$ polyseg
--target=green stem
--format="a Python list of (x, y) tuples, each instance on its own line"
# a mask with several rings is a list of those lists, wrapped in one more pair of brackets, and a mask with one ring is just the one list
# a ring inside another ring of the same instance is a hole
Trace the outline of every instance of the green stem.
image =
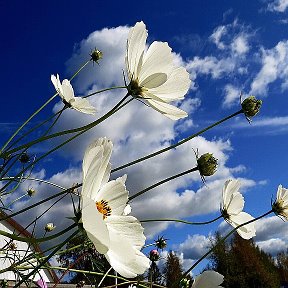
[(107, 88), (100, 90), (97, 91), (89, 94), (83, 97), (83, 98), (87, 98), (94, 95), (107, 91), (117, 89), (125, 89), (123, 88), (127, 89), (127, 87), (125, 86), (112, 86), (114, 87)]
[(182, 140), (177, 143), (155, 152), (145, 156), (133, 161), (126, 164), (113, 169), (111, 172), (112, 173), (118, 171), (146, 160), (168, 151), (181, 145), (198, 136), (209, 130), (214, 127), (239, 114), (243, 113), (242, 109), (237, 112), (234, 113), (229, 116), (226, 117), (219, 121), (218, 121), (211, 125), (188, 137)]
[(162, 219), (152, 219), (140, 220), (141, 223), (154, 222), (174, 222), (187, 224), (192, 225), (204, 225), (212, 223), (222, 218), (222, 215), (221, 215), (216, 218), (212, 220), (208, 221), (200, 222), (192, 222), (184, 220), (176, 219), (166, 219), (168, 218)]
[(36, 139), (27, 143), (5, 152), (4, 154), (3, 152), (3, 158), (7, 155), (11, 155), (11, 154), (23, 149), (31, 147), (31, 146), (50, 139), (61, 136), (74, 133), (83, 131), (85, 132), (90, 129), (94, 127), (102, 122), (115, 113), (115, 110), (126, 100), (129, 95), (127, 95), (129, 94), (125, 95), (123, 99), (119, 101), (119, 103), (115, 105), (112, 109), (100, 118), (88, 124), (81, 127), (76, 128), (58, 132), (53, 134), (42, 137), (38, 139)]
[[(123, 99), (119, 101), (119, 103), (115, 105), (112, 109), (103, 116), (96, 121), (80, 128), (74, 129), (71, 130), (77, 131), (80, 130), (80, 132), (67, 140), (63, 142), (59, 145), (55, 147), (40, 157), (35, 162), (29, 165), (19, 173), (16, 177), (20, 176), (23, 173), (32, 166), (32, 164), (34, 165), (42, 159), (46, 157), (48, 155), (57, 150), (68, 143), (74, 139), (105, 120), (111, 116), (115, 113), (121, 108), (128, 104), (128, 103), (132, 101), (131, 99), (125, 102), (126, 98), (129, 96), (128, 94), (123, 97)], [(31, 145), (29, 147), (34, 144), (40, 142), (38, 138), (37, 140), (33, 141), (28, 144), (27, 144), (23, 146)], [(8, 186), (9, 186), (12, 180), (11, 181), (5, 184), (0, 190), (1, 191), (2, 191)], [(42, 142), (44, 138), (48, 139), (54, 135), (59, 133), (55, 133), (55, 134), (48, 136), (42, 137)], [(67, 130), (66, 131), (60, 132), (60, 134), (66, 134)], [(85, 131), (84, 129), (83, 131), (83, 127), (86, 127)], [(32, 144), (30, 143), (35, 142)]]
[[(223, 242), (232, 234), (238, 229), (246, 225), (256, 221), (262, 218), (267, 216), (268, 215), (274, 211), (272, 210), (271, 210), (267, 212), (258, 217), (244, 223), (243, 223), (232, 230), (224, 237), (219, 241), (222, 242)], [(214, 246), (199, 259), (184, 273), (182, 278), (184, 278), (186, 276), (204, 259), (212, 252), (213, 252), (215, 248), (216, 250), (216, 246)], [(180, 278), (179, 280), (181, 280)]]
[(47, 261), (57, 253), (57, 251), (67, 243), (75, 236), (79, 233), (79, 230), (77, 230), (63, 242), (48, 255), (47, 258), (41, 261), (40, 262), (29, 274), (25, 275), (22, 280), (17, 283), (14, 287), (18, 287), (24, 282), (38, 270), (42, 265), (46, 264)]
[(20, 237), (14, 234), (13, 234), (0, 230), (0, 235), (10, 238), (10, 239), (19, 241), (23, 242), (36, 244), (52, 240), (53, 239), (57, 238), (62, 235), (74, 228), (78, 226), (78, 224), (74, 223), (65, 229), (60, 232), (47, 237), (40, 238), (28, 237)]
[[(25, 126), (29, 123), (32, 118), (33, 118), (42, 110), (59, 94), (57, 93), (56, 93), (49, 99), (38, 109), (20, 126), (13, 134), (4, 145), (1, 150), (0, 152), (0, 156), (4, 150), (14, 138), (23, 128)], [(75, 77), (76, 77), (81, 70), (90, 62), (90, 60), (88, 61), (78, 69), (70, 79), (70, 81)]]
[(139, 196), (154, 188), (163, 184), (174, 179), (182, 176), (189, 173), (194, 172), (198, 170), (198, 167), (194, 167), (194, 168), (188, 170), (172, 176), (158, 182), (144, 189), (129, 197), (129, 201), (130, 201)]

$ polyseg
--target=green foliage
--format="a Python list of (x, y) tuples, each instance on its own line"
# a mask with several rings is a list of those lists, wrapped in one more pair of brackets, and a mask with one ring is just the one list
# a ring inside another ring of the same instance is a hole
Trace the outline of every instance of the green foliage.
[(249, 287), (254, 288), (280, 288), (280, 282), (278, 270), (272, 257), (258, 248), (252, 240), (243, 240), (237, 233), (231, 241), (230, 245), (222, 242), (220, 235), (216, 233), (215, 238), (212, 244), (215, 248), (212, 253), (210, 258), (211, 264), (208, 266), (223, 275), (225, 280), (222, 286), (228, 288), (228, 287), (239, 288), (245, 288)]

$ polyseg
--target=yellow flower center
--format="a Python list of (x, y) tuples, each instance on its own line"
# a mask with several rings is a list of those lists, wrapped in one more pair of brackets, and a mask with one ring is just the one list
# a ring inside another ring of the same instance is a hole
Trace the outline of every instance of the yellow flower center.
[(100, 200), (102, 201), (96, 201), (96, 207), (98, 211), (102, 214), (103, 214), (103, 220), (109, 216), (111, 215), (112, 210), (110, 206), (108, 205), (108, 201), (104, 200)]

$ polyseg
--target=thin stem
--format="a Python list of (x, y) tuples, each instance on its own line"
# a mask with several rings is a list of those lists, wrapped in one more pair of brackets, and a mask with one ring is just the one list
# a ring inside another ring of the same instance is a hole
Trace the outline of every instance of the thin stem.
[(198, 167), (194, 167), (194, 168), (188, 170), (172, 176), (158, 182), (144, 189), (129, 197), (129, 201), (130, 201), (139, 196), (154, 188), (163, 184), (174, 179), (189, 173), (194, 172), (198, 170)]
[[(75, 131), (80, 131), (79, 133), (73, 136), (59, 145), (55, 147), (37, 159), (38, 160), (33, 163), (33, 165), (53, 152), (57, 150), (77, 137), (81, 135), (93, 127), (104, 121), (115, 113), (121, 108), (128, 104), (131, 100), (125, 101), (129, 95), (127, 94), (120, 100), (118, 104), (117, 104), (108, 112), (103, 116), (97, 120), (85, 126), (75, 129), (71, 129)], [(42, 137), (41, 139), (37, 139), (23, 146), (25, 146), (29, 145), (28, 147), (32, 146), (33, 144), (38, 143), (47, 139), (51, 138), (56, 137), (55, 135), (59, 136), (60, 134), (63, 135), (68, 133), (65, 133), (72, 130), (68, 130), (58, 133), (53, 134), (49, 136)], [(21, 173), (24, 173), (32, 164), (30, 164), (17, 175), (15, 176), (17, 177), (21, 175)], [(3, 191), (6, 187), (10, 185), (11, 181), (7, 183), (0, 189), (0, 191)], [(86, 127), (84, 130), (82, 128)], [(20, 149), (19, 146), (18, 149)], [(9, 153), (11, 152), (10, 150)]]
[(76, 128), (58, 132), (53, 134), (42, 137), (38, 139), (36, 139), (27, 143), (5, 152), (4, 154), (3, 152), (3, 156), (9, 155), (23, 149), (31, 147), (31, 146), (50, 139), (64, 135), (70, 134), (78, 132), (85, 132), (99, 124), (108, 118), (115, 113), (121, 104), (126, 100), (129, 95), (127, 94), (116, 105), (108, 112), (100, 118), (86, 125)]
[(112, 267), (110, 267), (105, 274), (104, 274), (97, 287), (99, 288), (105, 279), (108, 274), (112, 269)]
[(20, 237), (14, 234), (13, 234), (0, 230), (0, 235), (7, 237), (11, 239), (28, 243), (40, 243), (44, 242), (49, 241), (58, 237), (66, 233), (67, 232), (72, 231), (70, 230), (78, 226), (78, 224), (76, 223), (74, 223), (68, 227), (60, 232), (47, 237), (40, 238), (28, 237)]
[(63, 242), (48, 255), (47, 258), (41, 261), (40, 262), (29, 274), (25, 275), (22, 280), (17, 283), (14, 287), (18, 287), (24, 282), (39, 269), (43, 265), (52, 257), (53, 257), (56, 252), (67, 243), (75, 236), (79, 233), (79, 230), (77, 230)]
[(229, 116), (226, 117), (219, 121), (218, 121), (211, 125), (188, 137), (182, 140), (177, 143), (155, 152), (145, 156), (133, 161), (126, 164), (113, 169), (111, 172), (112, 173), (123, 169), (151, 158), (168, 151), (181, 145), (198, 136), (209, 130), (214, 127), (239, 114), (243, 113), (242, 109), (237, 112), (234, 113)]
[(176, 219), (170, 219), (166, 218), (162, 219), (152, 219), (140, 220), (141, 223), (154, 222), (174, 222), (187, 224), (192, 225), (204, 225), (212, 223), (222, 218), (222, 215), (221, 215), (216, 218), (212, 220), (208, 221), (200, 222), (192, 222), (184, 220)]
[[(220, 240), (220, 242), (223, 242), (232, 234), (238, 229), (246, 225), (256, 221), (262, 218), (267, 216), (268, 215), (274, 211), (272, 210), (271, 210), (267, 212), (258, 217), (244, 223), (243, 223), (230, 231), (227, 235)], [(214, 246), (200, 258), (184, 273), (182, 278), (183, 278), (189, 274), (192, 270), (193, 269), (204, 259), (212, 252), (213, 252), (216, 247), (217, 246)]]
[[(42, 110), (58, 95), (58, 92), (57, 92), (49, 99), (38, 109), (17, 129), (4, 145), (1, 150), (0, 152), (0, 156), (4, 150), (14, 138), (23, 128), (25, 126), (29, 123), (32, 118), (33, 118)], [(70, 81), (75, 77), (76, 77), (81, 70), (90, 62), (90, 60), (88, 61), (78, 69), (70, 79)]]
[(125, 86), (116, 86), (108, 88), (107, 88), (100, 90), (97, 91), (89, 94), (83, 97), (83, 98), (87, 98), (94, 95), (107, 91), (117, 89), (125, 89), (123, 88), (127, 89), (127, 87)]

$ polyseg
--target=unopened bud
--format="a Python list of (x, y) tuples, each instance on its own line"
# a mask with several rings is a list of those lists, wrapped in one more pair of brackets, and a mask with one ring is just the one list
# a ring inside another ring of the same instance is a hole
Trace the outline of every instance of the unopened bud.
[(29, 162), (30, 158), (30, 157), (25, 151), (24, 153), (20, 155), (19, 160), (21, 163), (25, 164)]
[(54, 230), (56, 227), (56, 225), (55, 227), (53, 223), (47, 223), (45, 226), (45, 230), (46, 232), (50, 232)]
[(151, 250), (149, 254), (149, 259), (153, 262), (158, 261), (160, 258), (159, 252), (155, 249), (153, 250)]
[(90, 56), (91, 56), (91, 60), (94, 62), (98, 63), (99, 60), (103, 58), (103, 53), (99, 50), (95, 48), (91, 53)]
[(163, 249), (167, 246), (167, 242), (165, 241), (168, 239), (164, 239), (162, 235), (160, 238), (159, 236), (157, 240), (155, 240), (155, 246), (159, 249)]
[(8, 244), (8, 249), (11, 250), (16, 250), (17, 248), (17, 244), (13, 242), (12, 242)]
[(197, 159), (198, 169), (200, 173), (201, 176), (209, 176), (213, 175), (216, 171), (217, 169), (218, 161), (214, 156), (213, 158), (213, 154), (209, 153), (204, 153), (206, 154), (201, 155), (201, 157)]
[(189, 288), (190, 286), (190, 279), (185, 278), (181, 279), (181, 280), (179, 284), (179, 287), (182, 288)]
[(262, 100), (257, 100), (255, 96), (250, 96), (247, 98), (241, 103), (242, 109), (246, 117), (252, 117), (256, 115), (260, 110), (262, 104)]
[(35, 189), (31, 188), (30, 187), (27, 191), (27, 195), (31, 197), (36, 193)]

